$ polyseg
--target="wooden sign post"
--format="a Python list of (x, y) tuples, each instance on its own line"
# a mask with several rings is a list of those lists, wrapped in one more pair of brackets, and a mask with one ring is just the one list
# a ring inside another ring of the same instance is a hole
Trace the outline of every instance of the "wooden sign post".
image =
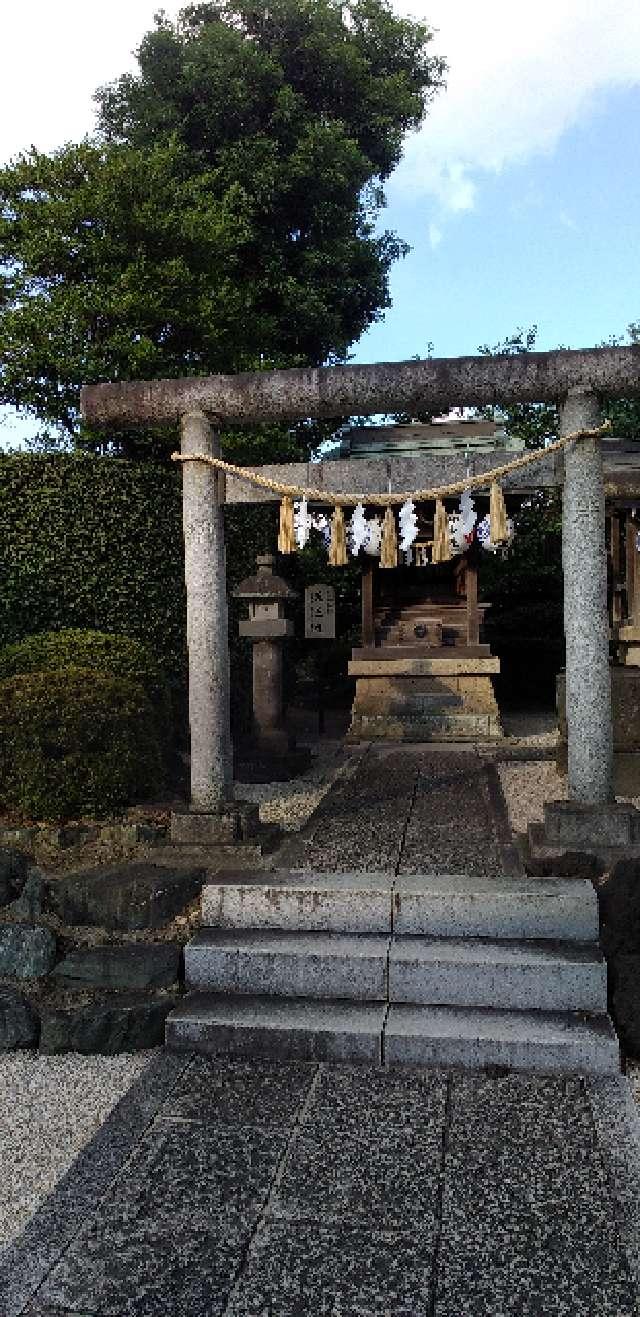
[(307, 587), (305, 591), (305, 638), (320, 639), (335, 639), (335, 591), (333, 586), (325, 584), (315, 584)]
[[(305, 638), (320, 640), (335, 640), (335, 591), (332, 585), (318, 583), (308, 586), (305, 591)], [(321, 646), (316, 663), (317, 687), (318, 735), (324, 734), (325, 687), (326, 683), (326, 658)]]

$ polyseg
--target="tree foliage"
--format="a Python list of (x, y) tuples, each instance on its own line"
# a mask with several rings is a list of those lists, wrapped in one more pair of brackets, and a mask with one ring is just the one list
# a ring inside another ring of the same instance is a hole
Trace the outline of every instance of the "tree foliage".
[(148, 378), (338, 361), (388, 304), (388, 272), (405, 247), (395, 235), (375, 227), (384, 200), (381, 184), (398, 162), (405, 133), (419, 124), (431, 97), (443, 81), (444, 63), (429, 52), (430, 33), (424, 25), (396, 17), (387, 0), (274, 0), (268, 7), (245, 0), (214, 0), (185, 8), (174, 22), (161, 12), (137, 52), (139, 70), (98, 91), (98, 135), (48, 155), (31, 150), (0, 172), (0, 401), (27, 410), (64, 435), (77, 434), (79, 385), (107, 379)]

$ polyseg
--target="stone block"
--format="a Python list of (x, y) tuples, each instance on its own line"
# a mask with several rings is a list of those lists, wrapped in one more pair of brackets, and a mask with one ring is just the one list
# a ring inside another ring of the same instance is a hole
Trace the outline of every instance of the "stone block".
[(391, 1004), (384, 1036), (385, 1063), (392, 1067), (400, 1064), (431, 1065), (477, 1069), (494, 1066), (518, 1070), (599, 1075), (620, 1073), (619, 1044), (607, 1015), (585, 1016), (581, 1013), (487, 1010), (440, 1006), (420, 1006)]
[(554, 801), (545, 803), (543, 829), (547, 844), (563, 849), (586, 850), (597, 848), (633, 846), (640, 843), (640, 811), (629, 805), (614, 803), (598, 806), (593, 806), (572, 801)]
[(597, 941), (599, 926), (597, 898), (592, 883), (563, 879), (532, 879), (426, 875), (396, 878), (393, 899), (393, 933), (454, 938), (535, 939), (589, 942)]
[(41, 1019), (40, 1052), (51, 1055), (67, 1052), (110, 1055), (141, 1050), (160, 1045), (163, 1040), (166, 1017), (176, 1000), (167, 993), (154, 998), (141, 994), (127, 994), (90, 1002), (80, 1006), (64, 1009), (44, 1010)]
[(47, 897), (48, 907), (67, 925), (86, 925), (129, 931), (160, 927), (184, 909), (200, 892), (205, 876), (205, 869), (145, 863), (127, 863), (84, 871), (80, 871), (49, 882)]
[(255, 835), (259, 826), (259, 806), (238, 802), (232, 802), (218, 813), (203, 813), (185, 810), (172, 812), (170, 833), (171, 841), (174, 845), (185, 845), (206, 846), (227, 845), (244, 841)]
[(428, 676), (494, 675), (500, 673), (500, 659), (493, 657), (453, 658), (410, 658), (367, 660), (350, 660), (348, 667), (348, 675), (355, 677)]
[(38, 1018), (26, 997), (13, 987), (0, 987), (0, 1052), (22, 1047), (33, 1047), (37, 1042), (39, 1027)]
[(596, 946), (552, 942), (498, 941), (478, 939), (427, 939), (415, 937), (393, 938), (389, 958), (389, 1000), (393, 1002), (470, 1006), (523, 1010), (607, 1012), (606, 964)]
[(355, 935), (274, 931), (202, 929), (185, 948), (185, 979), (188, 987), (219, 992), (296, 997), (335, 998), (366, 1001), (386, 1000), (388, 936)]
[(56, 961), (56, 938), (48, 928), (18, 924), (0, 924), (0, 974), (24, 979), (42, 977), (50, 971)]
[(175, 943), (158, 943), (138, 943), (121, 946), (109, 946), (77, 948), (71, 952), (53, 970), (54, 975), (70, 986), (136, 990), (174, 987), (179, 977), (181, 947)]
[(261, 881), (248, 880), (241, 873), (232, 881), (220, 874), (222, 880), (204, 886), (202, 897), (202, 925), (219, 928), (288, 929), (302, 932), (391, 933), (391, 895), (393, 876), (384, 874), (348, 874), (279, 873), (275, 871), (262, 877)]
[(246, 996), (231, 997), (197, 993), (185, 1000), (167, 1019), (166, 1042), (171, 1049), (242, 1057), (257, 1056), (284, 1060), (337, 1061), (379, 1065), (381, 1060), (381, 1040), (386, 1008), (384, 1003), (364, 1005), (353, 1002), (304, 1000)]
[(29, 857), (14, 848), (0, 846), (0, 905), (4, 905), (18, 894), (25, 882), (31, 861)]

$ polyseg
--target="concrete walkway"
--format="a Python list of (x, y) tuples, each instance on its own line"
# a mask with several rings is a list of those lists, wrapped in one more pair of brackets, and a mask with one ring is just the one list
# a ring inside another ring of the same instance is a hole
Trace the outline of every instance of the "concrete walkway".
[(640, 1165), (637, 1117), (624, 1078), (594, 1081), (409, 1070), (400, 1074), (340, 1066), (229, 1062), (161, 1055), (135, 1084), (17, 1243), (6, 1252), (0, 1268), (0, 1311), (7, 1317), (362, 1317), (631, 1317), (638, 1309)]
[(279, 867), (302, 867), (320, 871), (370, 870), (406, 874), (430, 872), (493, 876), (521, 872), (508, 827), (507, 816), (495, 764), (487, 762), (470, 747), (462, 750), (367, 746), (355, 749), (345, 774), (334, 783), (305, 827), (288, 841), (275, 862)]

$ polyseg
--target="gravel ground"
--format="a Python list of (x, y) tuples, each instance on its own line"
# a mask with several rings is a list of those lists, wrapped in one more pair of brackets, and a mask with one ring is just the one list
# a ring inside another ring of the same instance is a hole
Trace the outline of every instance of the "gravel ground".
[[(500, 780), (508, 811), (510, 825), (515, 833), (525, 833), (530, 822), (542, 821), (544, 801), (567, 798), (567, 778), (558, 774), (553, 760), (538, 761), (505, 763), (498, 765)], [(640, 798), (617, 797), (621, 801), (629, 801), (640, 809)]]
[(3, 1054), (0, 1059), (0, 1245), (4, 1245), (19, 1235), (28, 1220), (154, 1055), (154, 1050), (131, 1055), (105, 1056), (82, 1056), (77, 1054), (49, 1057), (30, 1051)]
[(294, 832), (303, 827), (348, 761), (348, 753), (341, 742), (314, 748), (312, 764), (305, 773), (289, 782), (252, 784), (236, 783), (236, 793), (238, 797), (259, 804), (259, 813), (261, 822), (278, 824), (285, 832)]
[(498, 764), (501, 787), (506, 801), (511, 829), (517, 833), (525, 833), (530, 822), (543, 820), (543, 802), (566, 797), (566, 779), (559, 775), (553, 761), (545, 760), (528, 761)]

